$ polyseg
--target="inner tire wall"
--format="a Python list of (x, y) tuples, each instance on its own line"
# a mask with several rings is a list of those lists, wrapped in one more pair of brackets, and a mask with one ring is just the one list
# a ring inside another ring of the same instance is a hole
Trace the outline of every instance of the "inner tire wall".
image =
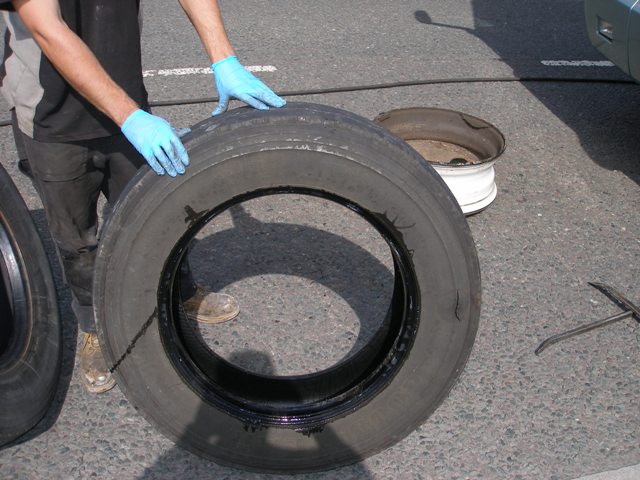
[[(446, 396), (464, 366), (473, 345), (480, 311), (480, 274), (474, 244), (460, 208), (442, 180), (418, 154), (398, 138), (354, 114), (323, 106), (293, 103), (282, 109), (261, 112), (242, 108), (197, 124), (185, 141), (192, 161), (185, 175), (173, 179), (157, 177), (152, 171), (141, 172), (118, 204), (106, 228), (98, 254), (94, 287), (95, 307), (99, 333), (106, 357), (113, 363), (119, 387), (148, 420), (180, 445), (219, 463), (254, 470), (280, 472), (298, 472), (320, 470), (355, 462), (397, 442), (424, 421)], [(411, 255), (420, 290), (421, 318), (410, 354), (385, 389), (368, 403), (312, 433), (248, 425), (204, 401), (177, 372), (167, 356), (160, 332), (164, 306), (157, 303), (164, 264), (193, 222), (221, 204), (248, 192), (288, 186), (324, 191), (349, 200), (384, 219)]]
[[(8, 238), (13, 257), (19, 269), (20, 288), (25, 295), (20, 302), (11, 306), (14, 311), (24, 313), (3, 318), (2, 322), (14, 322), (12, 332), (22, 332), (17, 344), (11, 343), (11, 352), (0, 352), (0, 433), (0, 446), (16, 439), (36, 425), (46, 412), (56, 391), (60, 372), (62, 342), (55, 286), (46, 254), (35, 226), (28, 210), (6, 170), (0, 165), (0, 223)], [(3, 284), (9, 299), (12, 295), (11, 284), (4, 279)]]

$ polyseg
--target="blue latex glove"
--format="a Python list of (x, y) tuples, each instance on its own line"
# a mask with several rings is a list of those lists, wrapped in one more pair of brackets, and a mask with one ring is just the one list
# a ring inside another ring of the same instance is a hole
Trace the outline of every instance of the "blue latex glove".
[(182, 143), (169, 123), (162, 118), (150, 114), (139, 109), (130, 114), (122, 125), (121, 130), (129, 141), (145, 159), (154, 171), (159, 175), (164, 175), (165, 172), (174, 177), (185, 172), (185, 166), (189, 164), (188, 154)]
[(269, 106), (276, 107), (281, 107), (285, 105), (286, 101), (276, 95), (273, 91), (241, 65), (235, 56), (231, 56), (212, 64), (212, 69), (215, 76), (216, 87), (219, 95), (219, 102), (217, 107), (212, 113), (213, 116), (218, 115), (226, 111), (231, 98), (236, 98), (259, 110), (267, 110)]

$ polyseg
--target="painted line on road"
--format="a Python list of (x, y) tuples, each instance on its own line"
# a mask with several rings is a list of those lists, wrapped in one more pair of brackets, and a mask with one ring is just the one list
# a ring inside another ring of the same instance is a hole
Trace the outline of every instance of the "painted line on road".
[[(143, 71), (143, 77), (170, 76), (177, 76), (198, 75), (211, 74), (211, 67), (186, 67), (184, 68), (162, 69)], [(614, 67), (615, 65), (609, 61), (572, 60), (542, 60), (541, 63), (546, 66), (555, 67)], [(251, 72), (273, 72), (277, 71), (277, 67), (270, 65), (252, 65), (244, 67)]]
[(581, 67), (611, 67), (615, 66), (612, 62), (608, 61), (600, 61), (578, 60), (542, 60), (541, 63), (546, 66), (551, 66), (553, 67), (558, 66)]
[[(194, 75), (211, 74), (211, 67), (188, 67), (186, 68), (163, 69), (155, 70), (149, 70), (143, 71), (143, 77), (168, 76), (177, 76)], [(244, 67), (251, 72), (274, 72), (278, 69), (272, 65), (253, 65)]]

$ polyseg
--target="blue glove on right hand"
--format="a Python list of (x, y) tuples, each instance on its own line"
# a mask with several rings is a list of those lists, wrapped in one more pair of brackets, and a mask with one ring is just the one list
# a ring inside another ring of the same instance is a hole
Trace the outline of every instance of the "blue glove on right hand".
[(238, 61), (236, 56), (230, 56), (213, 64), (212, 68), (219, 97), (217, 108), (212, 113), (213, 116), (219, 115), (227, 110), (229, 102), (231, 98), (236, 98), (259, 110), (267, 110), (270, 106), (278, 108), (285, 105), (286, 101), (277, 95), (267, 86), (250, 72)]
[(139, 109), (129, 115), (121, 127), (123, 133), (129, 141), (138, 151), (157, 174), (162, 175), (166, 172), (172, 177), (185, 172), (185, 168), (189, 163), (188, 155), (182, 143), (168, 122), (162, 118), (150, 114)]

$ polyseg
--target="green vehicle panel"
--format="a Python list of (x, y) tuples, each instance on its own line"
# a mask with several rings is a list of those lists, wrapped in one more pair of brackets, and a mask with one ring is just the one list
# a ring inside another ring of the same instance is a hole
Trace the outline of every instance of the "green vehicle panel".
[(640, 82), (640, 0), (585, 0), (585, 10), (587, 30), (590, 41), (596, 49), (623, 71)]

